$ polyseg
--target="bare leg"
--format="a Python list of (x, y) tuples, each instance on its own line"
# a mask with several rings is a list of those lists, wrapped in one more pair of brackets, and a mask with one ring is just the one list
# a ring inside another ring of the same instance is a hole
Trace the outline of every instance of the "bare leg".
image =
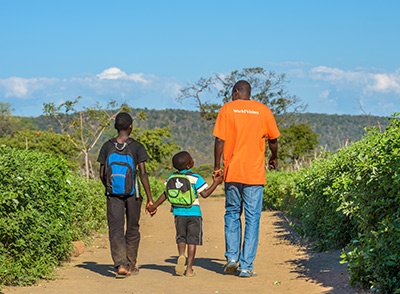
[(186, 258), (185, 255), (186, 243), (184, 242), (180, 242), (177, 244), (178, 252), (179, 256), (178, 257), (177, 263), (175, 267), (175, 273), (180, 276), (184, 275), (185, 269)]
[(179, 242), (177, 245), (178, 251), (178, 255), (180, 256), (184, 255), (183, 256), (185, 255), (186, 247), (186, 243), (184, 242)]
[(196, 251), (196, 245), (192, 244), (188, 244), (187, 254), (188, 256), (186, 271), (186, 275), (190, 275), (193, 274), (193, 267)]

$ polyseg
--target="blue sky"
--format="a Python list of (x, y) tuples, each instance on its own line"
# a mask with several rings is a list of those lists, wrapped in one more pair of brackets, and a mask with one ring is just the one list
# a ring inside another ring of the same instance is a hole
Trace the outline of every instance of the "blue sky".
[(111, 99), (139, 108), (163, 109), (168, 108), (195, 109), (194, 100), (175, 101), (180, 88), (201, 78), (251, 67), (259, 67), (286, 75), (288, 93), (297, 96), (308, 105), (307, 112), (334, 114), (366, 114), (388, 116), (400, 110), (400, 16), (400, 1), (340, 0), (322, 1), (268, 1), (217, 1), (157, 1), (47, 0), (0, 0), (0, 101), (11, 104), (14, 115), (35, 116), (42, 114), (43, 103), (53, 102), (58, 104), (81, 95), (83, 106), (91, 106), (98, 102), (104, 105)]

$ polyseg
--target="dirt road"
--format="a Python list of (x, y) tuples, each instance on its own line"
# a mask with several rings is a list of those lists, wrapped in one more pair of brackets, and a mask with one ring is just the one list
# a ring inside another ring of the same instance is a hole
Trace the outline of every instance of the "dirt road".
[(119, 293), (139, 294), (156, 293), (211, 293), (215, 294), (238, 293), (266, 293), (270, 294), (279, 293), (337, 293), (344, 294), (357, 293), (348, 283), (348, 276), (344, 265), (339, 264), (340, 251), (321, 253), (311, 251), (305, 247), (298, 245), (296, 238), (288, 229), (288, 224), (282, 213), (272, 212), (262, 212), (259, 246), (255, 266), (258, 276), (251, 278), (241, 278), (223, 273), (224, 255), (223, 217), (224, 211), (224, 197), (211, 197), (207, 200), (201, 199), (204, 225), (204, 245), (198, 247), (195, 263), (196, 276), (191, 278), (173, 275), (177, 252), (174, 237), (173, 217), (170, 213), (168, 204), (164, 204), (152, 219), (143, 213), (141, 220), (141, 230), (142, 236), (139, 254), (140, 275), (117, 280), (114, 277), (107, 236), (101, 235), (96, 237), (92, 246), (86, 248), (85, 252), (57, 270), (57, 279), (52, 281), (40, 281), (37, 285), (29, 287), (7, 287), (3, 289), (3, 294), (45, 294), (94, 293), (98, 294)]

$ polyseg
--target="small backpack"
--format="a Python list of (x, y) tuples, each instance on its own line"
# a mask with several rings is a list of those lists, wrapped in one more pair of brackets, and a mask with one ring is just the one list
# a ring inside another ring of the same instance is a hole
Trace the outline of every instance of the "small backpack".
[(109, 140), (114, 146), (113, 150), (109, 153), (107, 157), (105, 169), (106, 189), (106, 195), (111, 196), (126, 197), (134, 195), (136, 189), (135, 164), (131, 149), (128, 145), (134, 141), (132, 138), (128, 138), (123, 144), (121, 148), (120, 146), (119, 148), (117, 140), (114, 138)]
[(194, 201), (196, 200), (195, 191), (187, 175), (192, 174), (190, 173), (183, 174), (178, 172), (176, 172), (171, 175), (167, 181), (166, 186), (166, 196), (168, 200), (173, 206), (178, 207), (191, 207)]

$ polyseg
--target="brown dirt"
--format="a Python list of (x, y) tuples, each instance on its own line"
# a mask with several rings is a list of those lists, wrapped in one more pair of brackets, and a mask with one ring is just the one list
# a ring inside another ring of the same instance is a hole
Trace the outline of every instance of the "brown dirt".
[(143, 213), (141, 220), (141, 241), (139, 253), (140, 274), (123, 279), (115, 279), (113, 271), (107, 236), (103, 235), (96, 236), (92, 245), (87, 247), (82, 255), (72, 258), (70, 262), (57, 269), (56, 279), (51, 281), (41, 281), (30, 287), (4, 287), (3, 294), (92, 293), (128, 293), (133, 294), (160, 293), (211, 293), (215, 294), (236, 293), (308, 293), (338, 293), (342, 294), (359, 293), (348, 284), (349, 279), (345, 265), (339, 263), (340, 251), (315, 252), (303, 243), (290, 228), (284, 214), (279, 212), (262, 212), (259, 246), (255, 266), (258, 276), (248, 279), (223, 274), (224, 254), (223, 217), (224, 211), (224, 197), (213, 197), (201, 201), (204, 224), (204, 233), (203, 246), (198, 246), (195, 264), (196, 277), (190, 278), (175, 276), (174, 272), (177, 250), (174, 241), (174, 229), (173, 220), (168, 204), (164, 204), (152, 219)]

